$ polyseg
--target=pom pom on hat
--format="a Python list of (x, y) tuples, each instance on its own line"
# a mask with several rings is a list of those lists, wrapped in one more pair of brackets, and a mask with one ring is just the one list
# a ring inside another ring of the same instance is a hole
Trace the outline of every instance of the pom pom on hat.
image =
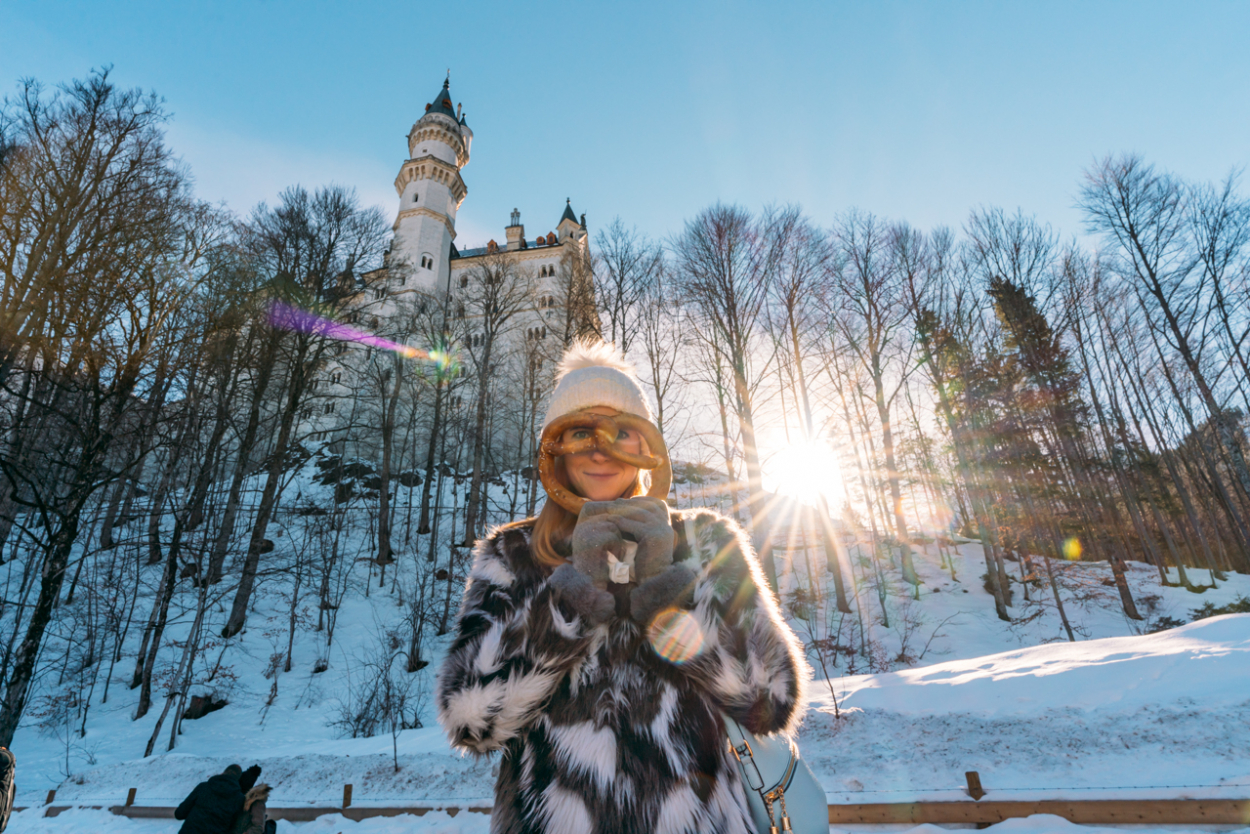
[(574, 342), (567, 350), (558, 367), (555, 386), (543, 425), (544, 429), (557, 418), (569, 413), (596, 406), (607, 407), (653, 420), (652, 412), (643, 391), (636, 378), (636, 371), (617, 348), (602, 341), (589, 339)]

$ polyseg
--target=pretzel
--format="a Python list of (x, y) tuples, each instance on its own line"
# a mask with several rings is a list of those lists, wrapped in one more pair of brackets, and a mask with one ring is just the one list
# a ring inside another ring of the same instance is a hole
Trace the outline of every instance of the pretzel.
[[(630, 414), (622, 414), (616, 417), (578, 412), (573, 412), (555, 419), (544, 431), (540, 442), (538, 467), (541, 480), (549, 497), (568, 511), (578, 515), (587, 499), (573, 493), (561, 484), (555, 476), (555, 459), (563, 455), (576, 454), (596, 449), (628, 465), (653, 471), (652, 483), (647, 496), (665, 499), (671, 486), (672, 471), (666, 444), (656, 427), (643, 418)], [(615, 444), (622, 428), (639, 432), (652, 454), (634, 454), (623, 451)], [(565, 431), (571, 428), (587, 428), (593, 432), (591, 437), (563, 443), (561, 439)]]

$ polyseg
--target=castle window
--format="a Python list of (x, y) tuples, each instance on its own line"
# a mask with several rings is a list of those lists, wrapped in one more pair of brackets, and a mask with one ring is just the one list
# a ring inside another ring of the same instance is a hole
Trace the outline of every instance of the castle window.
[(457, 317), (461, 319), (465, 318), (465, 307), (463, 303), (458, 305), (457, 312)]
[(332, 401), (325, 404), (323, 414), (333, 414), (335, 410), (335, 402)]
[(379, 320), (376, 316), (371, 318), (370, 323), (370, 327), (373, 329), (377, 329), (379, 326)]
[(374, 296), (375, 300), (383, 300), (386, 296), (386, 288), (383, 286), (379, 286), (374, 289)]
[(413, 197), (413, 201), (414, 203), (419, 201), (419, 195), (420, 194), (414, 193)]
[(466, 274), (460, 277), (460, 288), (467, 288), (469, 283), (469, 278)]
[(336, 372), (331, 375), (331, 384), (339, 384), (341, 379), (341, 372)]
[(342, 355), (346, 351), (347, 347), (345, 342), (340, 341), (336, 344), (334, 352), (337, 355)]

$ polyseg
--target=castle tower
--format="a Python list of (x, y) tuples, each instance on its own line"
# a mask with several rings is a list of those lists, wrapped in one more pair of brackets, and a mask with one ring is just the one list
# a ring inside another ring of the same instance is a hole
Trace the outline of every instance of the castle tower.
[(447, 289), (450, 273), (449, 263), (455, 232), (456, 213), (468, 192), (459, 170), (467, 164), (473, 134), (465, 122), (464, 115), (453, 108), (448, 79), (408, 135), (409, 157), (403, 164), (394, 184), (401, 203), (394, 226), (395, 237), (391, 252), (391, 265), (407, 271), (409, 286)]

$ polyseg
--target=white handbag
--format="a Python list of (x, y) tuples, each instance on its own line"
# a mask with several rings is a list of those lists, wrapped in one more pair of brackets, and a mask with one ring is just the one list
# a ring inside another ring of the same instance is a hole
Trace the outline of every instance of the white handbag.
[(730, 745), (739, 762), (747, 792), (747, 797), (758, 834), (776, 834), (791, 831), (801, 834), (828, 834), (829, 829), (827, 800), (824, 790), (806, 764), (802, 761), (796, 744), (783, 735), (756, 736), (727, 716), (723, 716)]
[[(823, 788), (807, 765), (801, 759), (797, 744), (782, 734), (758, 736), (750, 732), (729, 716), (722, 714), (730, 746), (741, 768), (748, 802), (758, 834), (775, 834), (792, 831), (798, 834), (829, 834), (827, 798)], [(686, 540), (696, 558), (700, 557), (692, 518), (683, 520)]]

